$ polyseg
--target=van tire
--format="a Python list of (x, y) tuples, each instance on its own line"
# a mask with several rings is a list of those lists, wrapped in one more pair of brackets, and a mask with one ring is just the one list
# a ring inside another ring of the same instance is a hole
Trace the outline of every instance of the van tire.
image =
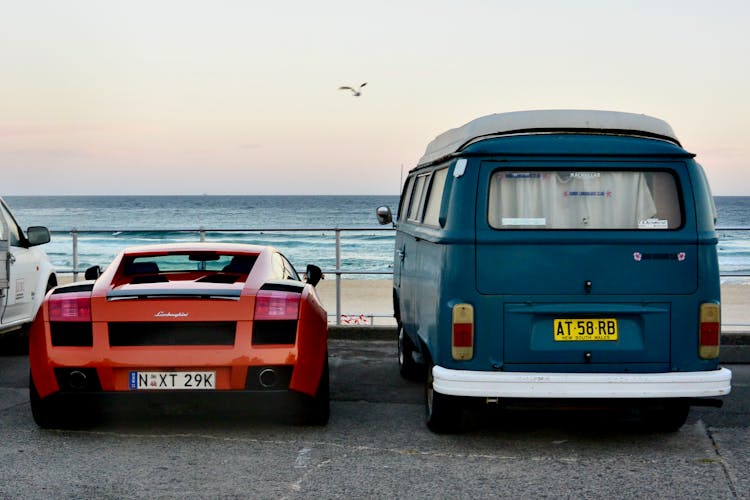
[(690, 406), (688, 403), (680, 402), (669, 402), (662, 405), (654, 406), (648, 406), (641, 409), (641, 416), (642, 424), (649, 430), (657, 432), (677, 432), (685, 423), (689, 414)]
[(434, 391), (432, 369), (434, 365), (430, 363), (426, 374), (425, 393), (425, 418), (427, 427), (433, 432), (439, 434), (454, 434), (463, 431), (463, 409), (460, 403), (461, 399), (457, 397), (441, 394)]
[(415, 346), (411, 339), (405, 332), (400, 324), (398, 330), (398, 359), (400, 375), (406, 380), (421, 381), (425, 381), (425, 369), (424, 365), (416, 362), (413, 355), (416, 350)]

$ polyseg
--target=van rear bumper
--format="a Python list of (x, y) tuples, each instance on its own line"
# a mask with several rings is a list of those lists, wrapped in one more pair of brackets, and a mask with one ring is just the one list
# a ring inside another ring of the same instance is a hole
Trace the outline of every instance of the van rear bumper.
[(433, 369), (433, 387), (436, 392), (447, 395), (456, 396), (512, 398), (680, 398), (720, 396), (729, 394), (731, 387), (731, 371), (725, 368), (710, 371), (655, 373), (552, 373), (530, 372), (490, 372), (447, 369), (436, 365)]

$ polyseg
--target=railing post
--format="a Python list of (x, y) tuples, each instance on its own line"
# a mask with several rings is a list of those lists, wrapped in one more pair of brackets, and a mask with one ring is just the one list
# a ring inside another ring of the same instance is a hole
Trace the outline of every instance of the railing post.
[(335, 248), (336, 262), (336, 324), (339, 325), (341, 324), (341, 252), (341, 231), (337, 226), (335, 229), (335, 236), (336, 244)]
[(76, 282), (78, 273), (78, 232), (76, 228), (73, 228), (71, 232), (72, 240), (72, 256), (73, 264), (72, 262), (73, 272), (73, 281)]
[(206, 233), (204, 228), (200, 226), (199, 230), (200, 240), (201, 242), (205, 242), (206, 240)]

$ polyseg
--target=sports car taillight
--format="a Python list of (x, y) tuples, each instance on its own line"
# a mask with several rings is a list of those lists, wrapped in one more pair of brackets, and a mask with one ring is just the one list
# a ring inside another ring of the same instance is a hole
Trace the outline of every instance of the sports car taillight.
[(297, 327), (301, 297), (301, 293), (279, 290), (260, 290), (256, 296), (253, 325), (252, 344), (257, 345), (265, 345), (278, 344), (293, 345), (296, 341)]
[(299, 312), (300, 294), (298, 293), (274, 290), (261, 290), (256, 294), (254, 320), (297, 320)]
[(88, 292), (71, 292), (73, 293), (54, 294), (49, 297), (48, 302), (49, 322), (91, 322), (91, 294)]

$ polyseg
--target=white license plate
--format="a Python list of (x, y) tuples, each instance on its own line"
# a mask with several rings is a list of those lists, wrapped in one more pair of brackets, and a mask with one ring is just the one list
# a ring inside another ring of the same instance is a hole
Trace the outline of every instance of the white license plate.
[(131, 371), (129, 374), (129, 386), (131, 390), (210, 390), (215, 389), (216, 381), (216, 372), (212, 371), (204, 371), (188, 372), (184, 371), (166, 372)]

